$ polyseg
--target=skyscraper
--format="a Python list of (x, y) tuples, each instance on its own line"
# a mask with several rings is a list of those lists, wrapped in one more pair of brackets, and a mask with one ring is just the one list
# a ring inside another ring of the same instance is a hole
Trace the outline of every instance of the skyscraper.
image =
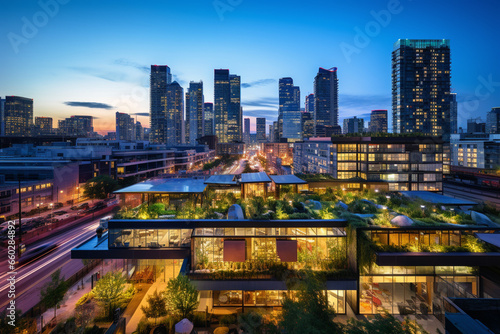
[(0, 135), (5, 135), (5, 127), (4, 129), (5, 124), (4, 119), (5, 103), (5, 99), (2, 99), (0, 96)]
[(150, 140), (155, 143), (165, 143), (166, 137), (166, 126), (165, 101), (167, 87), (171, 82), (172, 78), (169, 67), (164, 65), (159, 66), (157, 65), (151, 65), (150, 86), (150, 125), (151, 127)]
[(450, 96), (451, 99), (450, 104), (450, 134), (454, 134), (458, 133), (458, 110), (457, 97), (457, 93), (451, 93)]
[(266, 119), (264, 118), (256, 118), (256, 136), (257, 142), (262, 143), (266, 141)]
[(229, 70), (225, 69), (216, 69), (214, 72), (214, 122), (215, 134), (218, 138), (218, 143), (229, 143), (228, 128), (229, 105), (231, 100), (230, 77)]
[(9, 136), (30, 136), (33, 125), (33, 99), (16, 96), (6, 96), (3, 105), (3, 112), (0, 116), (2, 117), (0, 121), (1, 123), (2, 135)]
[(184, 98), (183, 89), (176, 81), (166, 86), (166, 96), (161, 99), (164, 106), (166, 119), (165, 126), (165, 135), (163, 143), (170, 145), (176, 145), (184, 143), (185, 136), (184, 131), (184, 111), (183, 102)]
[(372, 110), (371, 113), (370, 117), (369, 132), (372, 133), (387, 133), (388, 131), (388, 111), (386, 110)]
[(241, 80), (240, 76), (234, 75), (230, 75), (230, 99), (228, 119), (228, 138), (229, 142), (242, 142), (242, 120), (241, 97)]
[(145, 136), (144, 132), (144, 128), (142, 126), (141, 122), (137, 121), (135, 125), (135, 130), (136, 138), (134, 139), (141, 141), (145, 139), (144, 136)]
[(314, 113), (314, 105), (315, 103), (314, 94), (310, 94), (306, 96), (305, 101), (305, 112), (312, 113)]
[(75, 115), (70, 117), (63, 120), (58, 120), (58, 130), (59, 134), (68, 136), (87, 137), (91, 137), (94, 135), (93, 120), (93, 116)]
[(49, 117), (35, 117), (35, 126), (37, 134), (44, 135), (51, 134), (53, 131), (53, 118)]
[(500, 132), (500, 107), (495, 107), (497, 108), (492, 108), (490, 112), (487, 113), (486, 128), (486, 132), (492, 134), (499, 134)]
[(302, 134), (303, 138), (310, 138), (314, 136), (314, 127), (315, 129), (314, 122), (314, 117), (313, 112), (304, 111), (303, 113), (302, 111)]
[(343, 126), (343, 132), (344, 134), (353, 133), (363, 133), (364, 131), (364, 119), (355, 117), (351, 118), (348, 118), (344, 119)]
[(443, 135), (448, 138), (450, 131), (451, 74), (450, 45), (449, 40), (419, 40), (399, 39), (394, 45), (394, 50), (392, 54), (392, 93), (393, 133), (423, 133), (438, 136)]
[(243, 140), (246, 144), (250, 144), (250, 120), (249, 118), (245, 118), (244, 121), (244, 140)]
[(201, 138), (204, 134), (204, 118), (203, 109), (204, 105), (203, 96), (203, 82), (190, 82), (189, 88), (186, 94), (186, 134), (187, 142), (192, 145), (197, 144), (196, 139)]
[(319, 69), (314, 81), (314, 112), (315, 134), (326, 132), (323, 128), (330, 126), (334, 127), (338, 125), (338, 87), (337, 68), (335, 67), (330, 69), (319, 68)]
[(300, 88), (293, 85), (293, 79), (289, 77), (279, 79), (279, 108), (278, 123), (280, 136), (280, 140), (285, 138), (289, 141), (296, 141), (302, 139), (302, 122), (300, 108)]
[(204, 131), (204, 135), (214, 135), (214, 111), (213, 107), (214, 107), (213, 103), (208, 102), (204, 102), (204, 125), (205, 129)]
[(117, 140), (136, 140), (136, 128), (134, 120), (129, 114), (124, 113), (116, 112), (116, 136)]

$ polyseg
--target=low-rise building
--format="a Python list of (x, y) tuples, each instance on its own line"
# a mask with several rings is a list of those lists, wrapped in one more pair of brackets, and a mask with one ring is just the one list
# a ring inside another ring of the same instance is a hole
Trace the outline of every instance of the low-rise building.
[(492, 170), (500, 166), (500, 134), (483, 134), (485, 133), (475, 134), (455, 134), (451, 135), (451, 148), (452, 166), (476, 168)]

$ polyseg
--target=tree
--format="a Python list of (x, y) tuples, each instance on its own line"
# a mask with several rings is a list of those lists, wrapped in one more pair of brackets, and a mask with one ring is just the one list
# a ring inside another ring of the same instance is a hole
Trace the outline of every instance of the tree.
[(245, 164), (244, 171), (243, 169), (242, 173), (253, 173), (254, 171), (250, 166), (248, 162)]
[(321, 277), (309, 270), (294, 284), (288, 283), (288, 288), (297, 290), (295, 300), (287, 296), (283, 302), (282, 314), (282, 318), (280, 322), (281, 327), (289, 334), (311, 334), (316, 333), (333, 334), (342, 333), (341, 326), (333, 321), (335, 314), (334, 309), (329, 305), (325, 292), (325, 282)]
[(57, 305), (63, 300), (66, 293), (68, 289), (68, 285), (64, 278), (60, 276), (61, 272), (61, 269), (59, 269), (51, 274), (51, 281), (45, 284), (42, 288), (40, 294), (40, 298), (42, 303), (48, 308), (54, 308), (54, 318), (56, 318)]
[(125, 297), (124, 294), (125, 280), (120, 272), (109, 272), (101, 278), (96, 284), (93, 291), (94, 297), (104, 308), (107, 313), (108, 317), (112, 315), (115, 308), (118, 307)]
[(192, 285), (188, 277), (182, 274), (181, 273), (178, 277), (169, 281), (166, 289), (164, 292), (164, 296), (166, 301), (167, 309), (183, 318), (185, 318), (192, 314), (199, 304), (198, 297), (198, 291), (194, 285)]
[(26, 316), (21, 318), (21, 311), (16, 308), (14, 314), (7, 313), (7, 311), (0, 313), (0, 334), (12, 334), (31, 333), (35, 333), (37, 329), (37, 324), (35, 320)]
[(418, 334), (416, 333), (425, 334), (429, 334), (419, 324), (406, 320), (401, 322), (388, 313), (382, 314), (377, 314), (371, 322), (367, 320), (359, 320), (351, 318), (346, 325), (344, 331), (345, 334)]
[(157, 318), (166, 316), (168, 314), (166, 304), (165, 298), (159, 294), (156, 289), (155, 292), (147, 297), (147, 306), (141, 306), (141, 309), (144, 313), (147, 318), (155, 318), (155, 326), (157, 322)]
[(91, 199), (103, 199), (107, 198), (110, 193), (117, 189), (118, 185), (117, 181), (106, 175), (101, 175), (87, 181), (84, 186), (84, 196)]

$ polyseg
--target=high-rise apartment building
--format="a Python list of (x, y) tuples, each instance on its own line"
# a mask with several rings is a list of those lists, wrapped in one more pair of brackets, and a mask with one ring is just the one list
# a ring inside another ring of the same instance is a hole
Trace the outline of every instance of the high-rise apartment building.
[(314, 136), (314, 128), (315, 130), (314, 121), (314, 116), (313, 112), (312, 112), (304, 111), (306, 112), (302, 112), (302, 134), (303, 138), (310, 138)]
[(213, 103), (208, 102), (204, 102), (204, 133), (205, 136), (209, 136), (214, 135), (214, 107)]
[(334, 127), (338, 126), (338, 87), (337, 68), (336, 67), (329, 69), (319, 68), (319, 69), (314, 81), (314, 113), (315, 133), (316, 137), (320, 132), (325, 132), (324, 127)]
[(458, 108), (457, 97), (457, 93), (451, 93), (450, 96), (451, 100), (450, 101), (450, 134), (454, 134), (458, 133)]
[(124, 113), (116, 112), (116, 136), (117, 140), (130, 140), (128, 141), (136, 140), (136, 126), (133, 118), (128, 114)]
[(35, 117), (35, 128), (36, 134), (43, 135), (45, 135), (53, 133), (53, 118), (49, 117), (42, 117), (39, 116)]
[(203, 113), (204, 111), (203, 82), (190, 82), (188, 90), (186, 94), (186, 142), (192, 145), (196, 145), (196, 140), (204, 136), (204, 117)]
[(91, 116), (74, 115), (70, 117), (63, 120), (58, 120), (58, 130), (59, 134), (68, 136), (85, 137), (90, 137), (94, 136), (93, 117)]
[(165, 97), (166, 97), (167, 85), (171, 84), (172, 78), (171, 72), (169, 67), (164, 65), (151, 65), (150, 84), (150, 125), (151, 127), (150, 140), (155, 143), (165, 143), (166, 137), (166, 130)]
[(279, 79), (279, 108), (278, 123), (280, 139), (285, 139), (289, 141), (296, 141), (302, 139), (302, 122), (300, 108), (300, 88), (293, 85), (293, 79), (289, 77)]
[(228, 138), (229, 142), (242, 142), (242, 119), (241, 96), (241, 80), (240, 76), (234, 75), (230, 75), (230, 98), (228, 120)]
[(250, 120), (249, 118), (245, 118), (244, 121), (244, 134), (243, 132), (244, 137), (243, 141), (247, 144), (250, 144)]
[(0, 113), (1, 135), (10, 136), (29, 136), (33, 127), (33, 99), (16, 96), (7, 96), (2, 104), (2, 112)]
[(166, 119), (165, 126), (165, 135), (164, 140), (159, 142), (165, 143), (168, 145), (176, 145), (184, 143), (185, 136), (184, 131), (184, 106), (183, 102), (184, 98), (183, 89), (176, 81), (166, 86), (166, 96), (161, 99), (164, 106)]
[(256, 138), (258, 143), (262, 143), (266, 141), (266, 119), (264, 118), (256, 118)]
[(388, 131), (388, 111), (386, 110), (372, 110), (370, 116), (369, 132), (374, 134), (375, 133), (387, 133)]
[(490, 134), (499, 134), (500, 132), (500, 107), (495, 107), (497, 108), (492, 108), (490, 112), (487, 113), (486, 128), (486, 132)]
[(420, 133), (432, 135), (449, 137), (450, 131), (451, 72), (450, 45), (449, 40), (421, 40), (399, 39), (394, 45), (394, 49), (392, 53), (392, 91), (393, 133)]
[(364, 131), (364, 119), (355, 117), (351, 118), (348, 118), (344, 119), (343, 126), (343, 132), (344, 134), (355, 133), (363, 133)]

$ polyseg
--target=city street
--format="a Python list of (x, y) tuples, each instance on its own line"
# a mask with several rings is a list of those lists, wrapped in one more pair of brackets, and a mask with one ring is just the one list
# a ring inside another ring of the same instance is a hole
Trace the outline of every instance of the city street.
[[(72, 260), (70, 254), (71, 249), (75, 247), (95, 234), (99, 219), (96, 219), (92, 221), (71, 229), (53, 237), (29, 246), (28, 250), (40, 245), (52, 242), (58, 244), (57, 248), (40, 258), (20, 266), (16, 268), (17, 273), (16, 278), (16, 308), (24, 311), (28, 310), (39, 302), (41, 289), (46, 282), (50, 281), (50, 275), (59, 268), (61, 269), (61, 275), (68, 278), (74, 274), (84, 266), (81, 260)], [(0, 310), (3, 310), (9, 302), (7, 295), (9, 285), (6, 280), (8, 270), (6, 258), (0, 260)], [(6, 257), (6, 253), (2, 252), (2, 256)]]

